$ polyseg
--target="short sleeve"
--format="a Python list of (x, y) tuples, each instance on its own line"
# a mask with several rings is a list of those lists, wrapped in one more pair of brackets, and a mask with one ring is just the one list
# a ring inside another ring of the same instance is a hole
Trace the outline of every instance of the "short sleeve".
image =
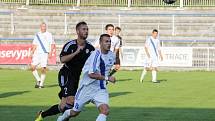
[(100, 72), (100, 67), (99, 69), (100, 61), (100, 51), (97, 50), (93, 52), (88, 59), (90, 60), (88, 61), (89, 67), (89, 73), (88, 71), (89, 74), (93, 73)]
[(67, 55), (68, 55), (74, 52), (74, 48), (73, 44), (69, 43), (68, 43), (66, 44), (65, 44), (61, 51), (60, 56), (61, 57)]
[(115, 38), (117, 39), (117, 43), (116, 44), (115, 49), (119, 49), (120, 47), (120, 39), (119, 38)]

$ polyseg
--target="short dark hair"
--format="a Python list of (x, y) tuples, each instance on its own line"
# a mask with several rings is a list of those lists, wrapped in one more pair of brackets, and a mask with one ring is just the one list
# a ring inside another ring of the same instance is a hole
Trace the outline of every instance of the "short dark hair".
[(116, 28), (115, 26), (115, 30), (117, 30), (117, 29), (121, 31), (121, 28), (117, 26)]
[(114, 25), (112, 24), (108, 24), (105, 26), (105, 30), (109, 29), (107, 28), (109, 27), (113, 27), (114, 29)]
[(157, 32), (158, 34), (158, 30), (157, 29), (153, 29), (152, 33)]
[(76, 30), (82, 25), (87, 25), (87, 23), (83, 21), (82, 21), (77, 24), (76, 25)]
[(99, 42), (101, 42), (103, 37), (112, 37), (110, 35), (106, 34), (102, 34), (101, 36), (100, 34)]

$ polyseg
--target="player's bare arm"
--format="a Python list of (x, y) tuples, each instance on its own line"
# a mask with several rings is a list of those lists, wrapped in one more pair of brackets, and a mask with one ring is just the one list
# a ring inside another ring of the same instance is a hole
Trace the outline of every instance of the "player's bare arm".
[(147, 57), (150, 58), (150, 55), (147, 47), (144, 47)]
[(49, 53), (49, 58), (51, 58), (54, 48), (55, 44), (51, 44), (51, 51)]
[(90, 78), (98, 80), (105, 80), (110, 82), (115, 83), (116, 80), (114, 76), (108, 76), (106, 77), (102, 75), (99, 73), (90, 73), (89, 76)]
[(33, 45), (31, 50), (30, 57), (32, 57), (37, 47), (37, 45)]
[(161, 61), (163, 61), (163, 56), (161, 52), (161, 50), (158, 50), (160, 57)]
[(84, 46), (78, 46), (77, 50), (75, 52), (68, 55), (62, 56), (60, 59), (62, 63), (63, 63), (67, 62), (71, 60), (82, 50), (83, 50)]
[(115, 69), (118, 70), (119, 70), (120, 66), (120, 62), (119, 53), (119, 49), (115, 49), (116, 59)]

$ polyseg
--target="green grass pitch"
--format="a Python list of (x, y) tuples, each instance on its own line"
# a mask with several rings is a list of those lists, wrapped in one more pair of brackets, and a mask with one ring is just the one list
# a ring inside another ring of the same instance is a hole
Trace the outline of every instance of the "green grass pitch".
[[(108, 89), (110, 93), (110, 114), (107, 121), (215, 121), (215, 76), (214, 72), (158, 72), (158, 79), (162, 83), (156, 84), (150, 82), (151, 74), (147, 75), (143, 83), (139, 83), (140, 71), (119, 71), (116, 75), (118, 82), (115, 84), (109, 84)], [(50, 106), (59, 102), (57, 95), (60, 88), (57, 85), (57, 71), (48, 71), (44, 89), (35, 89), (34, 86), (35, 83), (32, 75), (30, 71), (18, 70), (12, 70), (2, 69), (0, 72), (0, 121), (33, 121), (35, 117), (36, 112), (42, 109), (46, 109)], [(71, 121), (95, 121), (98, 114), (98, 112), (93, 104), (89, 104), (84, 109), (82, 113)], [(45, 119), (45, 121), (55, 121), (58, 116), (53, 116)]]

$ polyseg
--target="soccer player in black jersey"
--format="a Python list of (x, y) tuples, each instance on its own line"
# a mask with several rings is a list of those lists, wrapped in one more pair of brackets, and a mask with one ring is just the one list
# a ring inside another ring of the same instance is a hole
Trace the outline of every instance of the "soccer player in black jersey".
[(76, 30), (78, 37), (77, 39), (71, 40), (64, 45), (60, 54), (60, 61), (64, 64), (62, 68), (60, 70), (58, 76), (59, 85), (61, 89), (61, 90), (58, 95), (61, 100), (60, 104), (58, 104), (54, 105), (47, 110), (45, 111), (40, 111), (35, 121), (42, 121), (44, 117), (55, 115), (61, 112), (63, 112), (67, 109), (69, 109), (73, 107), (74, 99), (78, 86), (79, 80), (83, 66), (84, 66), (85, 62), (89, 56), (90, 56), (91, 52), (95, 50), (93, 46), (86, 41), (86, 40), (88, 36), (88, 27), (86, 22), (79, 22), (76, 26)]

